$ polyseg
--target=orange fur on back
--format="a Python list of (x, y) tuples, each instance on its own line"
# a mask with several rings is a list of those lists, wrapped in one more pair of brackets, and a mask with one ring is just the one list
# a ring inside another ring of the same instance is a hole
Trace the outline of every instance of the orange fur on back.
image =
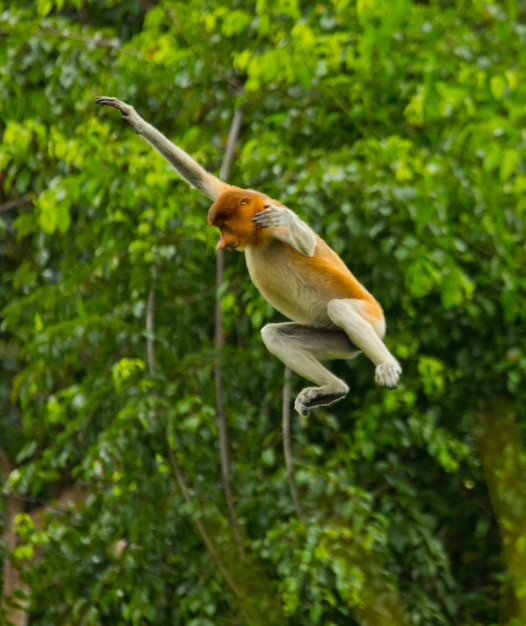
[(327, 303), (334, 299), (349, 299), (364, 301), (364, 313), (373, 322), (380, 322), (384, 319), (381, 306), (351, 272), (340, 257), (316, 234), (317, 243), (313, 256), (306, 256), (290, 245), (277, 239), (272, 234), (279, 230), (286, 231), (286, 227), (264, 228), (253, 222), (253, 217), (265, 208), (270, 199), (262, 194), (248, 190), (232, 187), (222, 193), (211, 206), (208, 213), (208, 222), (221, 230), (221, 237), (218, 246), (244, 250), (251, 279), (268, 302), (290, 319), (302, 323), (318, 326), (331, 326), (327, 311)]
[(380, 322), (384, 318), (380, 305), (354, 276), (339, 257), (320, 238), (313, 257), (304, 256), (289, 245), (272, 239), (267, 232), (264, 243), (255, 247), (250, 246), (245, 249), (247, 265), (251, 279), (268, 302), (291, 320), (310, 325), (323, 327), (332, 326), (327, 314), (327, 304), (334, 299), (355, 299), (362, 300), (369, 316), (372, 320)]

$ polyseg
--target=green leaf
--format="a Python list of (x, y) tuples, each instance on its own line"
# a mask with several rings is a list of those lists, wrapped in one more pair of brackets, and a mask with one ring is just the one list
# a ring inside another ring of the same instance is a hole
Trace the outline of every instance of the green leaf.
[(506, 93), (507, 88), (507, 84), (506, 80), (503, 76), (497, 75), (491, 77), (490, 82), (490, 89), (493, 96), (496, 100), (502, 100)]

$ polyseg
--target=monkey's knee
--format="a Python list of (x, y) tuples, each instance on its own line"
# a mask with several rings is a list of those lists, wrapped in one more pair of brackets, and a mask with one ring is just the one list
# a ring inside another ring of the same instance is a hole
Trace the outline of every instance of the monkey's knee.
[(266, 324), (261, 330), (261, 336), (264, 343), (267, 348), (270, 352), (273, 352), (273, 348), (275, 347), (279, 340), (280, 331), (277, 324)]
[(261, 336), (268, 350), (274, 353), (276, 352), (274, 351), (283, 349), (284, 344), (286, 344), (288, 349), (292, 349), (296, 344), (295, 340), (297, 340), (301, 343), (302, 334), (304, 333), (304, 328), (297, 324), (290, 322), (286, 322), (284, 323), (274, 323), (266, 324), (261, 330)]
[(383, 313), (379, 305), (372, 305), (364, 300), (354, 299), (332, 299), (327, 306), (327, 312), (330, 319), (338, 326), (346, 330), (346, 332), (362, 334), (367, 327), (372, 328), (377, 336), (382, 339), (385, 334), (386, 327)]

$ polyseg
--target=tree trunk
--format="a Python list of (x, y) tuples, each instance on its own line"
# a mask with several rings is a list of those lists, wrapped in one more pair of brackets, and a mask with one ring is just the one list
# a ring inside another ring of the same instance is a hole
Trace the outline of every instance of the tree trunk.
[(484, 412), (479, 419), (476, 430), (477, 440), (492, 504), (500, 529), (504, 560), (507, 571), (507, 576), (501, 596), (501, 624), (506, 624), (513, 619), (518, 621), (514, 623), (526, 624), (526, 452), (513, 408), (503, 403), (497, 408)]
[(10, 555), (17, 545), (17, 536), (14, 530), (14, 526), (15, 516), (23, 511), (24, 507), (24, 502), (14, 499), (6, 499), (5, 512), (5, 529), (3, 535), (3, 540), (6, 552), (3, 564), (3, 576), (2, 595), (0, 605), (0, 616), (4, 623), (14, 626), (26, 626), (28, 622), (27, 601), (22, 598), (22, 594), (28, 596), (28, 587), (22, 580), (20, 570), (15, 567), (10, 559)]

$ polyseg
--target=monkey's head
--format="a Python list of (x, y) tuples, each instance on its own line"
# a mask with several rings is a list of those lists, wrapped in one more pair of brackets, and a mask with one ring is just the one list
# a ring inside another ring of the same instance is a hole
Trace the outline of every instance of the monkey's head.
[(249, 245), (259, 245), (261, 238), (261, 229), (253, 221), (253, 217), (263, 209), (268, 200), (265, 196), (253, 191), (233, 188), (233, 190), (227, 190), (220, 195), (211, 206), (208, 212), (208, 221), (210, 225), (217, 227), (220, 231), (220, 238), (216, 249), (228, 248), (242, 250)]

